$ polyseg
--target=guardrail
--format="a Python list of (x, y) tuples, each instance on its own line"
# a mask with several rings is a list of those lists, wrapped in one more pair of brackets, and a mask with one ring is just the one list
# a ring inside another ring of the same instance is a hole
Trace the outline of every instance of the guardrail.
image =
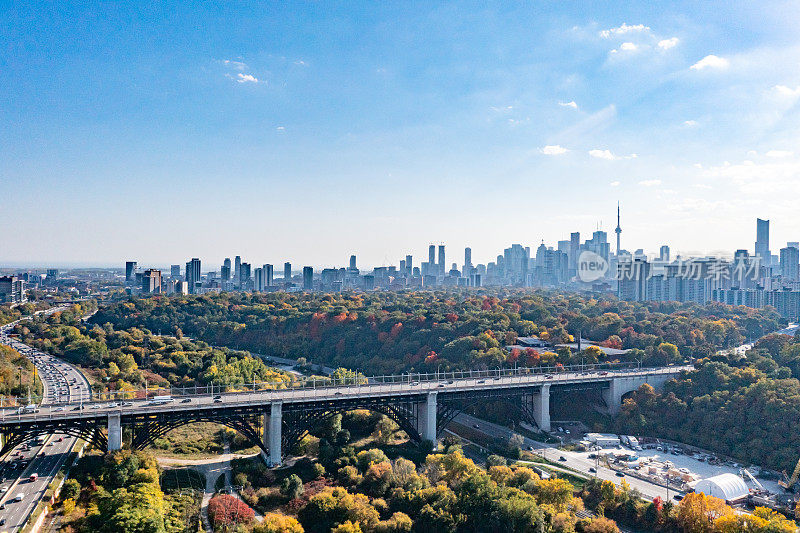
[[(334, 384), (330, 380), (318, 387), (311, 386), (294, 388), (228, 391), (215, 397), (207, 394), (196, 396), (192, 394), (172, 396), (170, 400), (160, 404), (156, 397), (121, 403), (100, 401), (73, 403), (60, 409), (57, 405), (47, 406), (47, 412), (42, 414), (1, 411), (0, 422), (24, 422), (97, 419), (115, 413), (136, 415), (154, 413), (153, 407), (161, 406), (172, 411), (195, 410), (199, 407), (207, 408), (228, 407), (245, 407), (264, 404), (273, 401), (298, 401), (341, 399), (369, 396), (402, 395), (413, 395), (425, 392), (458, 391), (491, 387), (508, 387), (518, 385), (572, 383), (583, 381), (601, 381), (620, 377), (651, 376), (666, 374), (675, 374), (690, 367), (637, 368), (609, 371), (602, 370), (548, 374), (541, 372), (517, 372), (502, 374), (474, 371), (471, 377), (467, 371), (452, 378), (452, 373), (441, 373), (438, 379), (409, 380), (380, 382), (364, 379), (358, 384)], [(189, 399), (187, 403), (175, 402), (174, 399)], [(194, 398), (205, 403), (194, 402)]]
[[(96, 392), (92, 394), (94, 400), (79, 402), (87, 404), (95, 402), (151, 399), (157, 396), (186, 397), (248, 392), (253, 393), (281, 390), (294, 390), (349, 387), (355, 387), (366, 384), (417, 383), (480, 378), (485, 378), (566, 374), (571, 373), (635, 371), (640, 372), (653, 372), (659, 370), (675, 372), (684, 367), (643, 367), (636, 363), (600, 363), (581, 365), (501, 368), (419, 373), (407, 373), (366, 377), (360, 374), (352, 375), (341, 378), (315, 377), (289, 381), (272, 381), (229, 384), (212, 382), (207, 385), (196, 385), (192, 387), (147, 387), (143, 389), (131, 390)], [(25, 406), (29, 403), (20, 397), (0, 397), (0, 408)], [(72, 404), (76, 402), (53, 402), (54, 406)]]

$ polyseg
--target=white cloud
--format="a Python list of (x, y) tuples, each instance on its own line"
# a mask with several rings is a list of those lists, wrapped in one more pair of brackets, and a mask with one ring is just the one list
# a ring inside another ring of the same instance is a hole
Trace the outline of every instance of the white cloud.
[(490, 109), (495, 112), (498, 113), (507, 113), (513, 110), (513, 106), (505, 106), (503, 107), (491, 106)]
[(800, 97), (800, 85), (793, 89), (790, 87), (783, 85), (777, 85), (772, 88), (779, 96), (786, 97), (791, 99), (795, 99)]
[(729, 60), (712, 54), (706, 56), (702, 59), (690, 67), (690, 69), (695, 70), (701, 70), (706, 68), (723, 69), (729, 67)]
[(793, 156), (793, 152), (786, 150), (770, 150), (765, 153), (766, 157), (778, 158), (782, 158), (789, 157)]
[(559, 145), (547, 145), (540, 149), (541, 153), (547, 155), (560, 155), (569, 151), (565, 148)]
[(298, 61), (294, 61), (294, 64), (300, 66), (307, 66), (307, 64), (305, 61), (301, 60), (296, 60)]
[(608, 150), (593, 149), (588, 152), (590, 156), (597, 158), (608, 160), (613, 160), (620, 159), (614, 155)]
[(619, 186), (621, 182), (619, 181), (614, 181), (610, 183), (611, 188), (612, 187), (616, 187)]
[(621, 26), (614, 28), (607, 29), (600, 32), (600, 36), (604, 38), (608, 38), (615, 35), (621, 35), (629, 33), (638, 32), (649, 32), (650, 28), (642, 24), (634, 25), (628, 25), (623, 22)]
[(285, 127), (283, 126), (277, 126), (276, 129), (277, 132), (280, 133), (284, 133), (285, 131)]
[(642, 186), (648, 187), (657, 186), (661, 184), (661, 180), (657, 179), (654, 179), (650, 180), (644, 180), (639, 182), (638, 184)]
[(593, 149), (588, 152), (589, 155), (596, 158), (608, 160), (610, 161), (624, 159), (634, 159), (638, 157), (637, 154), (634, 153), (627, 156), (619, 156), (614, 154), (608, 150)]
[(231, 60), (223, 60), (223, 64), (227, 66), (229, 66), (238, 70), (245, 70), (248, 66), (243, 62)]
[(637, 45), (631, 42), (624, 42), (620, 45), (620, 49), (624, 51), (634, 51), (638, 48)]
[(237, 76), (236, 81), (239, 83), (258, 83), (259, 81), (257, 78), (252, 75), (248, 74), (246, 74), (238, 73)]
[(578, 109), (578, 104), (574, 101), (570, 101), (568, 102), (559, 102), (559, 105), (565, 107), (569, 107), (574, 109)]
[(699, 124), (697, 121), (693, 120), (687, 120), (683, 122), (683, 125), (689, 127), (695, 127), (699, 125)]
[(663, 50), (667, 50), (673, 48), (679, 43), (679, 39), (676, 37), (672, 37), (672, 38), (660, 40), (657, 44), (659, 48)]

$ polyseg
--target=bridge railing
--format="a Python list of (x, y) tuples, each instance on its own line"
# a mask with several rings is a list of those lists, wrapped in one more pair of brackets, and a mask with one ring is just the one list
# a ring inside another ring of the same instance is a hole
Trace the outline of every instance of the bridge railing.
[[(251, 382), (234, 384), (214, 383), (189, 387), (147, 387), (135, 390), (110, 391), (94, 393), (92, 401), (81, 400), (62, 403), (73, 405), (77, 403), (122, 402), (129, 400), (151, 400), (166, 396), (174, 398), (231, 394), (263, 393), (273, 391), (300, 390), (320, 390), (338, 388), (368, 389), (376, 385), (397, 384), (407, 383), (411, 386), (427, 383), (454, 382), (461, 380), (543, 376), (558, 383), (560, 377), (572, 379), (577, 374), (581, 375), (592, 374), (598, 377), (636, 372), (659, 373), (676, 371), (676, 367), (643, 368), (636, 363), (599, 363), (582, 365), (503, 368), (499, 367), (483, 369), (383, 375), (367, 377), (357, 373), (341, 377), (306, 377), (288, 382), (282, 381)], [(28, 404), (24, 399), (12, 397), (0, 398), (0, 407), (20, 407)], [(56, 407), (60, 404), (56, 402), (52, 406)]]

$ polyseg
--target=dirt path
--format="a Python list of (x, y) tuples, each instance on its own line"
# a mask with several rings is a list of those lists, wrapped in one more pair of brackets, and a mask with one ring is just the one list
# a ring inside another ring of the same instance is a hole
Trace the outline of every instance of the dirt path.
[[(226, 443), (222, 454), (214, 457), (202, 459), (184, 459), (169, 457), (157, 457), (157, 461), (162, 467), (189, 466), (205, 475), (206, 483), (200, 511), (201, 520), (207, 533), (214, 533), (208, 517), (208, 504), (216, 491), (215, 484), (220, 475), (225, 475), (225, 486), (232, 487), (232, 481), (231, 460), (238, 458), (249, 458), (258, 454), (251, 454), (247, 455), (230, 453), (229, 443)], [(260, 523), (263, 519), (263, 515), (254, 510), (256, 518)], [(237, 490), (232, 492), (233, 496), (243, 501)]]

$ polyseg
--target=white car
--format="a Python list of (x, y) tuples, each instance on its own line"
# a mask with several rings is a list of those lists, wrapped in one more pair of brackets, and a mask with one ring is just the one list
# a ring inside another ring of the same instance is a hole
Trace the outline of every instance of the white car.
[(53, 412), (60, 412), (64, 411), (64, 408), (62, 407), (57, 407), (53, 409)]

